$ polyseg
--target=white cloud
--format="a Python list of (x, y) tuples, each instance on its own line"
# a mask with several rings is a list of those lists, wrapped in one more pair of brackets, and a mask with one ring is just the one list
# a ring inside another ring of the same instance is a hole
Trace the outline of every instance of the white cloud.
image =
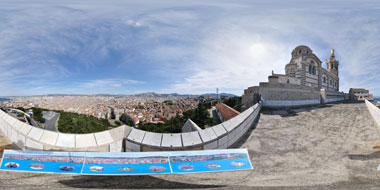
[(126, 86), (124, 85), (139, 84), (144, 84), (144, 82), (142, 81), (133, 80), (119, 79), (104, 79), (102, 80), (93, 80), (86, 82), (82, 83), (81, 82), (79, 86), (83, 88), (90, 88), (88, 89), (97, 88), (120, 88)]

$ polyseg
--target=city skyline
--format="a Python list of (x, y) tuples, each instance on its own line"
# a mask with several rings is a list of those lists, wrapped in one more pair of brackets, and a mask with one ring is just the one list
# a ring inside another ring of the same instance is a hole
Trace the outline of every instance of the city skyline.
[(378, 13), (380, 4), (373, 1), (362, 1), (358, 3), (353, 1), (319, 2), (289, 1), (285, 3), (281, 1), (238, 1), (234, 2), (222, 1), (196, 1), (188, 2), (166, 1), (131, 1), (127, 2), (117, 1), (80, 1), (51, 2), (43, 0), (31, 3), (26, 1), (1, 1), (0, 6), (0, 37), (0, 72), (0, 96), (20, 96), (54, 94), (135, 94), (143, 92), (194, 94), (214, 93), (217, 87), (223, 92), (242, 95), (244, 89), (264, 81), (271, 72), (282, 73), (291, 56), (289, 52), (299, 45), (307, 45), (324, 61), (329, 57), (330, 49), (334, 47), (336, 56), (340, 63), (340, 90), (346, 92), (351, 88), (366, 88), (376, 96), (380, 95), (380, 81), (376, 71), (380, 70), (380, 52), (375, 50), (380, 47), (380, 17)]

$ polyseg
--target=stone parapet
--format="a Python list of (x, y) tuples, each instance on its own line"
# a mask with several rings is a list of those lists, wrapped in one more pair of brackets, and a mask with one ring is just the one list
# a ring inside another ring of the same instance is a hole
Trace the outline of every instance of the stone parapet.
[(379, 128), (380, 126), (380, 109), (378, 108), (373, 104), (367, 100), (365, 100), (365, 103), (374, 121)]
[(131, 128), (131, 133), (126, 137), (125, 146), (126, 151), (134, 152), (145, 151), (154, 151), (177, 150), (189, 150), (212, 149), (224, 149), (230, 147), (235, 144), (238, 140), (242, 138), (251, 127), (254, 122), (258, 117), (262, 106), (262, 104), (258, 103), (240, 114), (229, 120), (220, 124), (198, 131), (189, 132), (172, 134), (168, 133), (156, 133), (148, 132), (133, 128)]
[(152, 151), (175, 150), (191, 150), (214, 149), (224, 149), (232, 146), (241, 139), (252, 126), (254, 122), (258, 117), (263, 103), (260, 102), (249, 108), (240, 114), (223, 123), (208, 128), (203, 130), (181, 133), (154, 133), (144, 131), (124, 125), (113, 129), (97, 133), (83, 134), (68, 134), (50, 131), (34, 127), (24, 123), (8, 115), (8, 114), (0, 110), (0, 131), (9, 138), (12, 143), (16, 145), (21, 149), (28, 150), (44, 150), (67, 151), (87, 151), (110, 152), (129, 152)]
[(95, 151), (106, 152), (110, 151), (115, 152), (122, 152), (123, 148), (122, 146), (125, 133), (128, 130), (125, 125), (109, 130), (97, 133), (83, 134), (66, 134), (42, 129), (29, 125), (14, 118), (2, 111), (0, 111), (0, 131), (7, 136), (10, 141), (21, 149), (28, 150), (46, 150), (79, 151)]

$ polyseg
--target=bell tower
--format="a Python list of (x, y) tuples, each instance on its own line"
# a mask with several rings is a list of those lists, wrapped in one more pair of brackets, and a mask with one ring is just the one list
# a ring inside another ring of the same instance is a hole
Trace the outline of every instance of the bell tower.
[(335, 55), (335, 50), (333, 49), (331, 49), (331, 53), (330, 57), (326, 62), (327, 71), (329, 71), (331, 73), (335, 74), (337, 77), (339, 74), (339, 61), (336, 60)]

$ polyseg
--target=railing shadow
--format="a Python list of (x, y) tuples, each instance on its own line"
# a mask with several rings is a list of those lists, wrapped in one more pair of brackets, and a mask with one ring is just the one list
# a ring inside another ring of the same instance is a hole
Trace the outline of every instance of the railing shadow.
[(74, 176), (74, 179), (67, 179), (59, 180), (58, 182), (68, 187), (73, 188), (80, 188), (103, 189), (180, 189), (203, 188), (219, 188), (226, 187), (223, 185), (212, 185), (194, 184), (178, 182), (170, 181), (162, 179), (147, 175), (139, 175), (137, 176)]

